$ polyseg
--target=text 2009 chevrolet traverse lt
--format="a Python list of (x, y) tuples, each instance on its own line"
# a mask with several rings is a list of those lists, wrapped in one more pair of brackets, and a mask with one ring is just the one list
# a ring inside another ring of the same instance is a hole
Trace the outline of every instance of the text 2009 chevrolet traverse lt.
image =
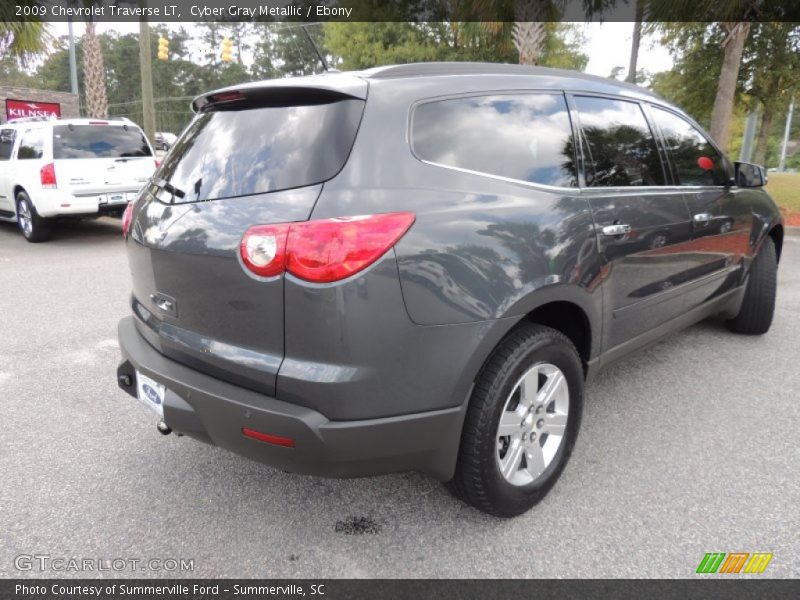
[(771, 326), (783, 229), (780, 213), (762, 187), (766, 179), (760, 166), (730, 163), (694, 121), (659, 98), (637, 87), (570, 72), (505, 65), (432, 63), (248, 84), (206, 94), (193, 101), (196, 117), (126, 215), (124, 227), (133, 281), (132, 316), (120, 321), (119, 336), (124, 359), (118, 373), (121, 387), (156, 410), (162, 432), (176, 431), (290, 471), (331, 476), (359, 476), (418, 469), (446, 482), (459, 497), (484, 511), (505, 517), (522, 513), (543, 497), (563, 470), (578, 434), (585, 378), (609, 362), (675, 330), (714, 314), (727, 319), (733, 331), (761, 335)]

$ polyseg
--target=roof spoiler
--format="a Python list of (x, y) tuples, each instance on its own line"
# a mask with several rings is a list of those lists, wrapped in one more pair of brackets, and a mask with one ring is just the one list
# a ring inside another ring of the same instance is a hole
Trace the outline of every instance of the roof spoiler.
[(259, 106), (280, 106), (325, 103), (348, 98), (366, 100), (369, 83), (362, 78), (347, 74), (332, 71), (321, 75), (261, 81), (216, 90), (199, 96), (192, 101), (191, 108), (196, 113), (208, 110), (221, 110), (245, 108)]

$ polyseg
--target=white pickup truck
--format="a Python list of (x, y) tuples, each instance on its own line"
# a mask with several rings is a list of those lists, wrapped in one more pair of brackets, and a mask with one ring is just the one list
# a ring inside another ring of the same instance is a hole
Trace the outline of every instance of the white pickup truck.
[(106, 214), (119, 216), (154, 172), (157, 162), (152, 148), (141, 129), (128, 119), (72, 119), (22, 118), (0, 125), (0, 220), (16, 221), (28, 242), (39, 242), (48, 240), (52, 224), (56, 217), (82, 217)]

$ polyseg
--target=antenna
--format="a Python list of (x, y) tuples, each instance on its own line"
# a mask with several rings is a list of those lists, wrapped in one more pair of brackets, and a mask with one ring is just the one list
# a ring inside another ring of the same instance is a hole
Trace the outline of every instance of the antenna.
[(308, 31), (306, 26), (303, 24), (302, 29), (311, 44), (323, 67), (326, 72), (330, 70), (329, 66), (326, 60), (323, 55), (320, 51), (317, 45)]

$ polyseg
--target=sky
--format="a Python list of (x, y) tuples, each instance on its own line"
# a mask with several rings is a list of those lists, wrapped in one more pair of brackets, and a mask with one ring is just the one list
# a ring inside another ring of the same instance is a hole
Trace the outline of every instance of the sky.
[[(580, 23), (588, 42), (585, 52), (589, 55), (590, 59), (586, 69), (587, 73), (608, 77), (615, 66), (624, 66), (623, 75), (627, 73), (633, 24), (629, 22), (608, 22), (606, 23)], [(672, 60), (666, 49), (654, 43), (652, 39), (645, 37), (641, 42), (637, 68), (653, 73), (668, 70), (672, 67)], [(138, 33), (138, 23), (123, 23), (98, 23), (97, 28), (99, 32), (114, 30), (120, 33)], [(53, 23), (51, 31), (56, 37), (67, 34), (67, 23)], [(83, 35), (83, 24), (75, 23), (75, 36)], [(191, 23), (173, 23), (169, 26), (184, 26), (191, 32)]]

